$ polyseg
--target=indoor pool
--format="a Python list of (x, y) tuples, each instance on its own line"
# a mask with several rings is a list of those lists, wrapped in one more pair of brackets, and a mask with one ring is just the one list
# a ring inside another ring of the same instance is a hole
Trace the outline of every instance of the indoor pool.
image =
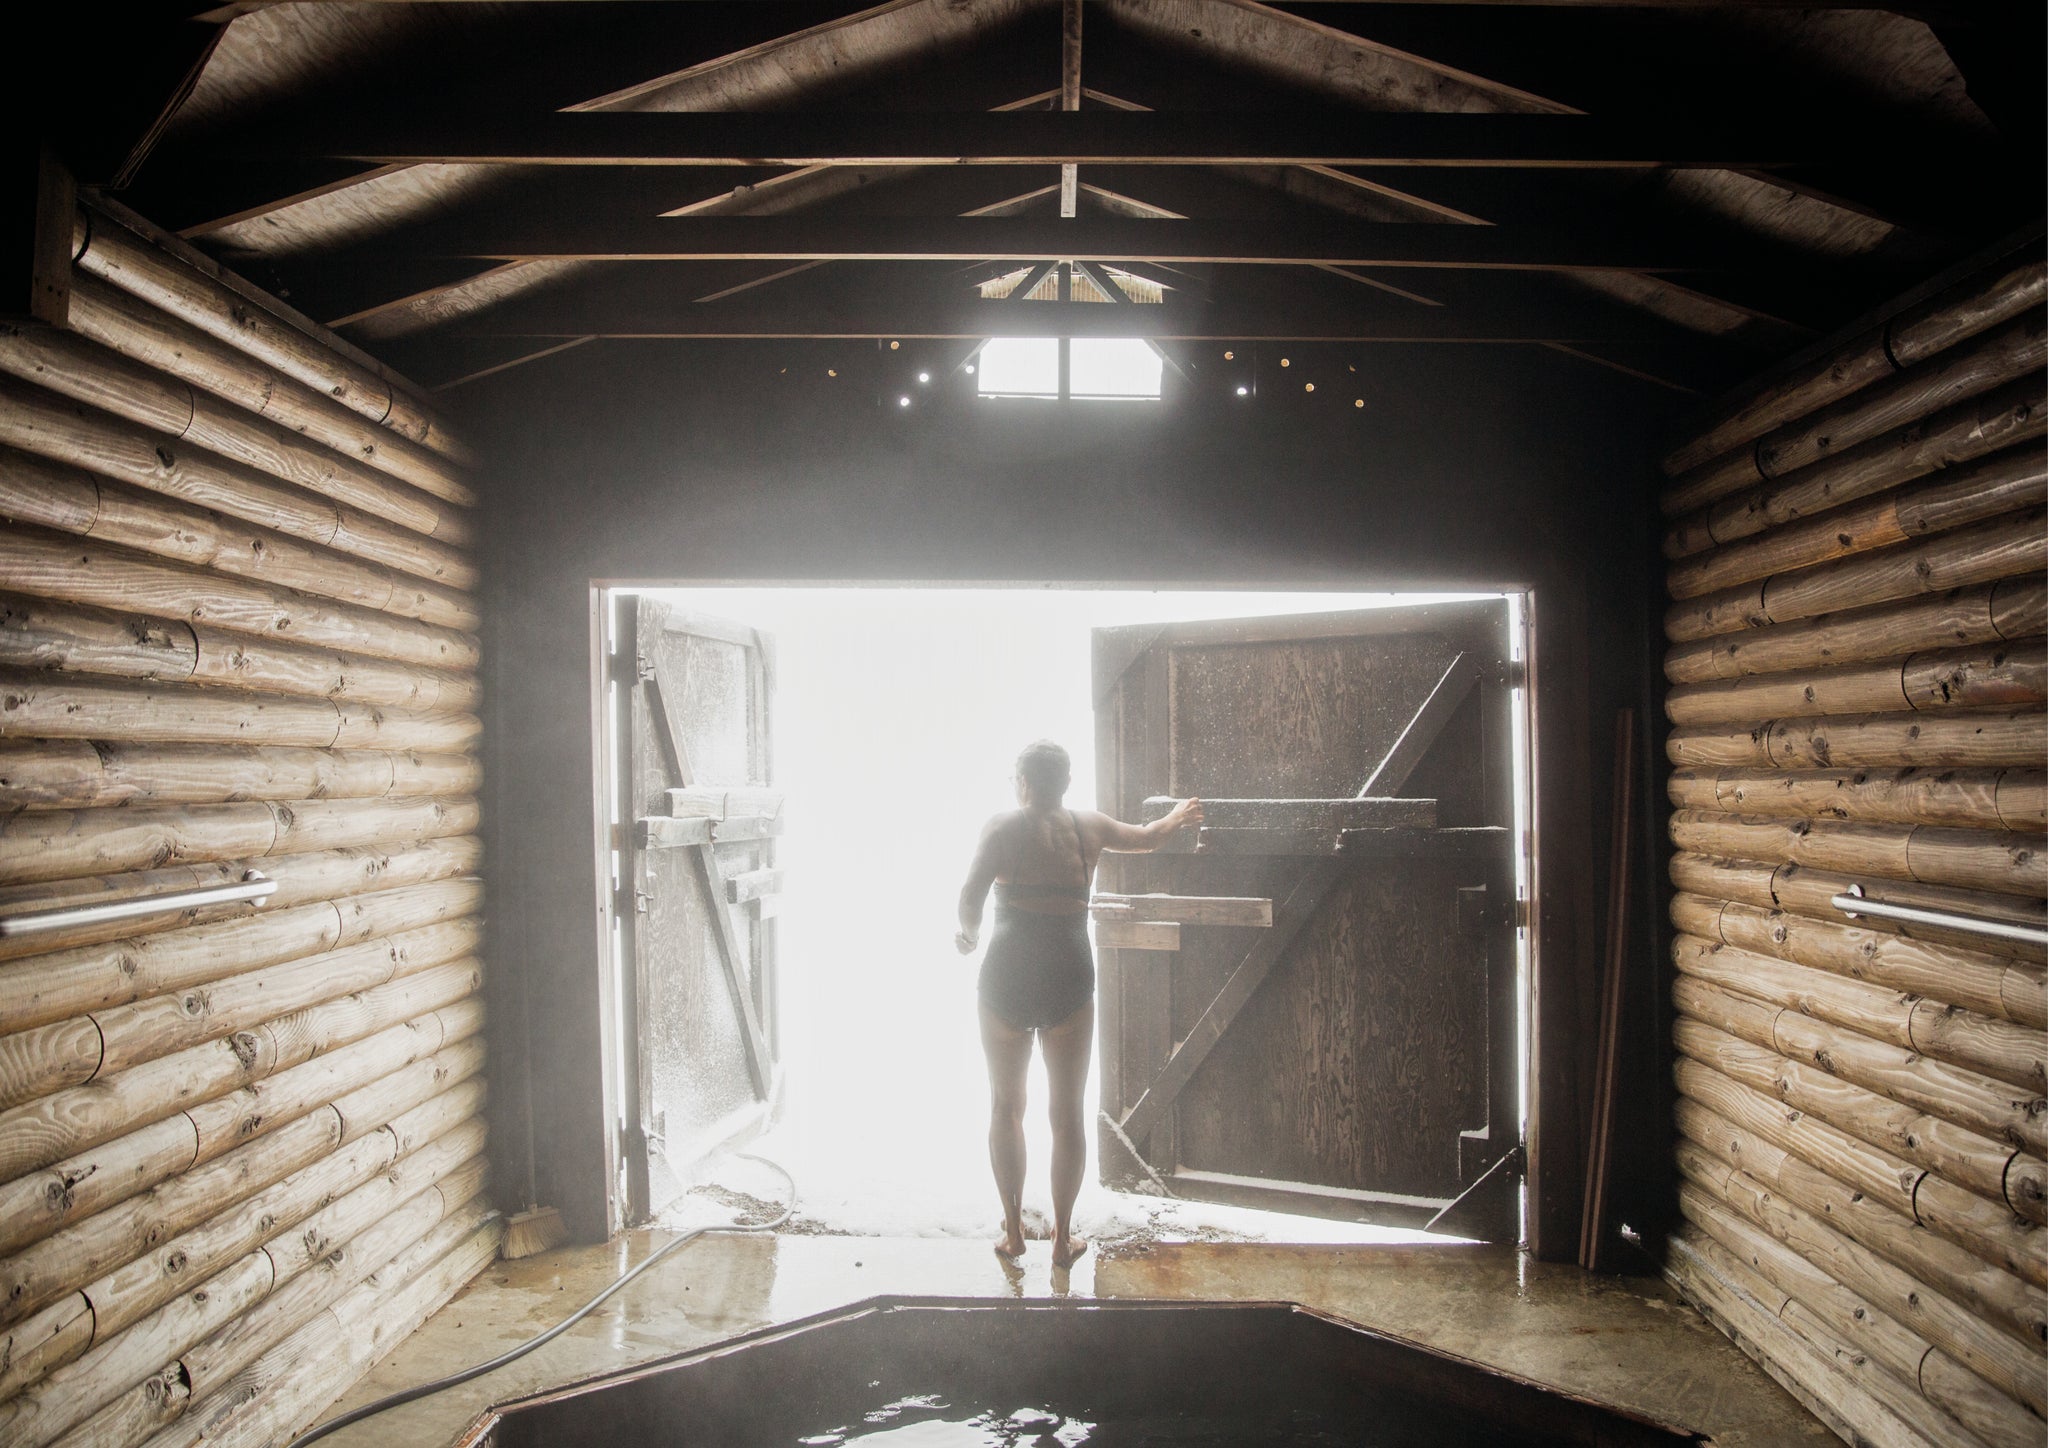
[(878, 1298), (840, 1310), (498, 1405), (475, 1422), (462, 1442), (474, 1448), (560, 1448), (604, 1444), (664, 1448), (1179, 1448), (1183, 1445), (1354, 1445), (1358, 1448), (1456, 1448), (1460, 1445), (1620, 1445), (1701, 1443), (1691, 1434), (1289, 1304)]

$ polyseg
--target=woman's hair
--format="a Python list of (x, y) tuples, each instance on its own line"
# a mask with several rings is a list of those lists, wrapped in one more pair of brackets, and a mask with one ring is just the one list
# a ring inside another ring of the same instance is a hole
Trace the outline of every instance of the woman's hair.
[(1071, 765), (1069, 753), (1054, 741), (1041, 739), (1026, 746), (1016, 759), (1016, 774), (1025, 782), (1034, 798), (1045, 801), (1052, 801), (1063, 797), (1071, 780)]

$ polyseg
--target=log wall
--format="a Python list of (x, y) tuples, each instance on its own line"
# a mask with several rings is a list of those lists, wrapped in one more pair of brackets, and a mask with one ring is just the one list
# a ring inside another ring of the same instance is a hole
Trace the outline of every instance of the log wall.
[(1667, 1274), (1697, 1306), (1852, 1443), (2021, 1448), (2048, 1440), (2048, 972), (2039, 948), (1977, 934), (1847, 917), (1830, 902), (1853, 884), (1875, 899), (2038, 926), (2048, 894), (2048, 538), (2044, 314), (2048, 269), (2032, 250), (2000, 261), (1724, 405), (1666, 459), (1667, 697), (1680, 1225), (1670, 1243)]
[(229, 287), (179, 250), (92, 209), (79, 212), (68, 325), (0, 324), (0, 916), (232, 882), (257, 869), (280, 883), (273, 899), (0, 940), (0, 1440), (12, 1445), (258, 1443), (287, 1439), (495, 1255), (500, 1225), (485, 1196), (476, 610), (468, 452), (419, 403), (374, 368)]

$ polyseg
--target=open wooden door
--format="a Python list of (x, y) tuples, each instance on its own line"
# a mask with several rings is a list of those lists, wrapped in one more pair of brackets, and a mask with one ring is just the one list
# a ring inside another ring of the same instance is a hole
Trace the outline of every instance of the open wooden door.
[(630, 1219), (644, 1221), (688, 1186), (697, 1163), (765, 1127), (777, 1102), (775, 909), (780, 885), (774, 854), (781, 827), (781, 796), (773, 789), (770, 727), (774, 676), (773, 639), (745, 625), (682, 612), (647, 597), (619, 598), (620, 659), (627, 672), (620, 716), (622, 866), (616, 914), (622, 924), (624, 1048), (627, 1067), (622, 1146)]
[(1155, 817), (1170, 800), (1197, 794), (1207, 802), (1206, 828), (1156, 856), (1104, 855), (1098, 922), (1102, 1170), (1109, 1185), (1399, 1225), (1420, 1226), (1467, 1193), (1443, 1229), (1505, 1241), (1517, 1233), (1518, 1133), (1512, 694), (1505, 599), (1348, 613), (1099, 629), (1093, 641), (1100, 807), (1123, 818)]

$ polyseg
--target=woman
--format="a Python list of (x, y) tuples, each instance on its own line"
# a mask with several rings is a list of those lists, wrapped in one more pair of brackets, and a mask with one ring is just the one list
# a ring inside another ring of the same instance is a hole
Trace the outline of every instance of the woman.
[(990, 1158), (1003, 1207), (1004, 1235), (994, 1250), (1008, 1260), (1024, 1252), (1021, 1202), (1026, 1166), (1023, 1120), (1032, 1037), (1036, 1033), (1047, 1067), (1053, 1135), (1054, 1263), (1068, 1267), (1087, 1250), (1087, 1242), (1071, 1232), (1071, 1217), (1087, 1158), (1084, 1089), (1092, 1051), (1094, 973), (1086, 923), (1092, 873), (1102, 851), (1147, 852), (1203, 820), (1201, 801), (1188, 798), (1157, 822), (1137, 827), (1093, 811), (1072, 811), (1062, 805), (1071, 774), (1068, 753), (1050, 740), (1028, 745), (1017, 760), (1015, 782), (1020, 809), (991, 818), (982, 834), (958, 903), (957, 950), (969, 955), (977, 946), (985, 898), (992, 883), (996, 891), (996, 920), (979, 978), (981, 1032), (991, 1082)]

